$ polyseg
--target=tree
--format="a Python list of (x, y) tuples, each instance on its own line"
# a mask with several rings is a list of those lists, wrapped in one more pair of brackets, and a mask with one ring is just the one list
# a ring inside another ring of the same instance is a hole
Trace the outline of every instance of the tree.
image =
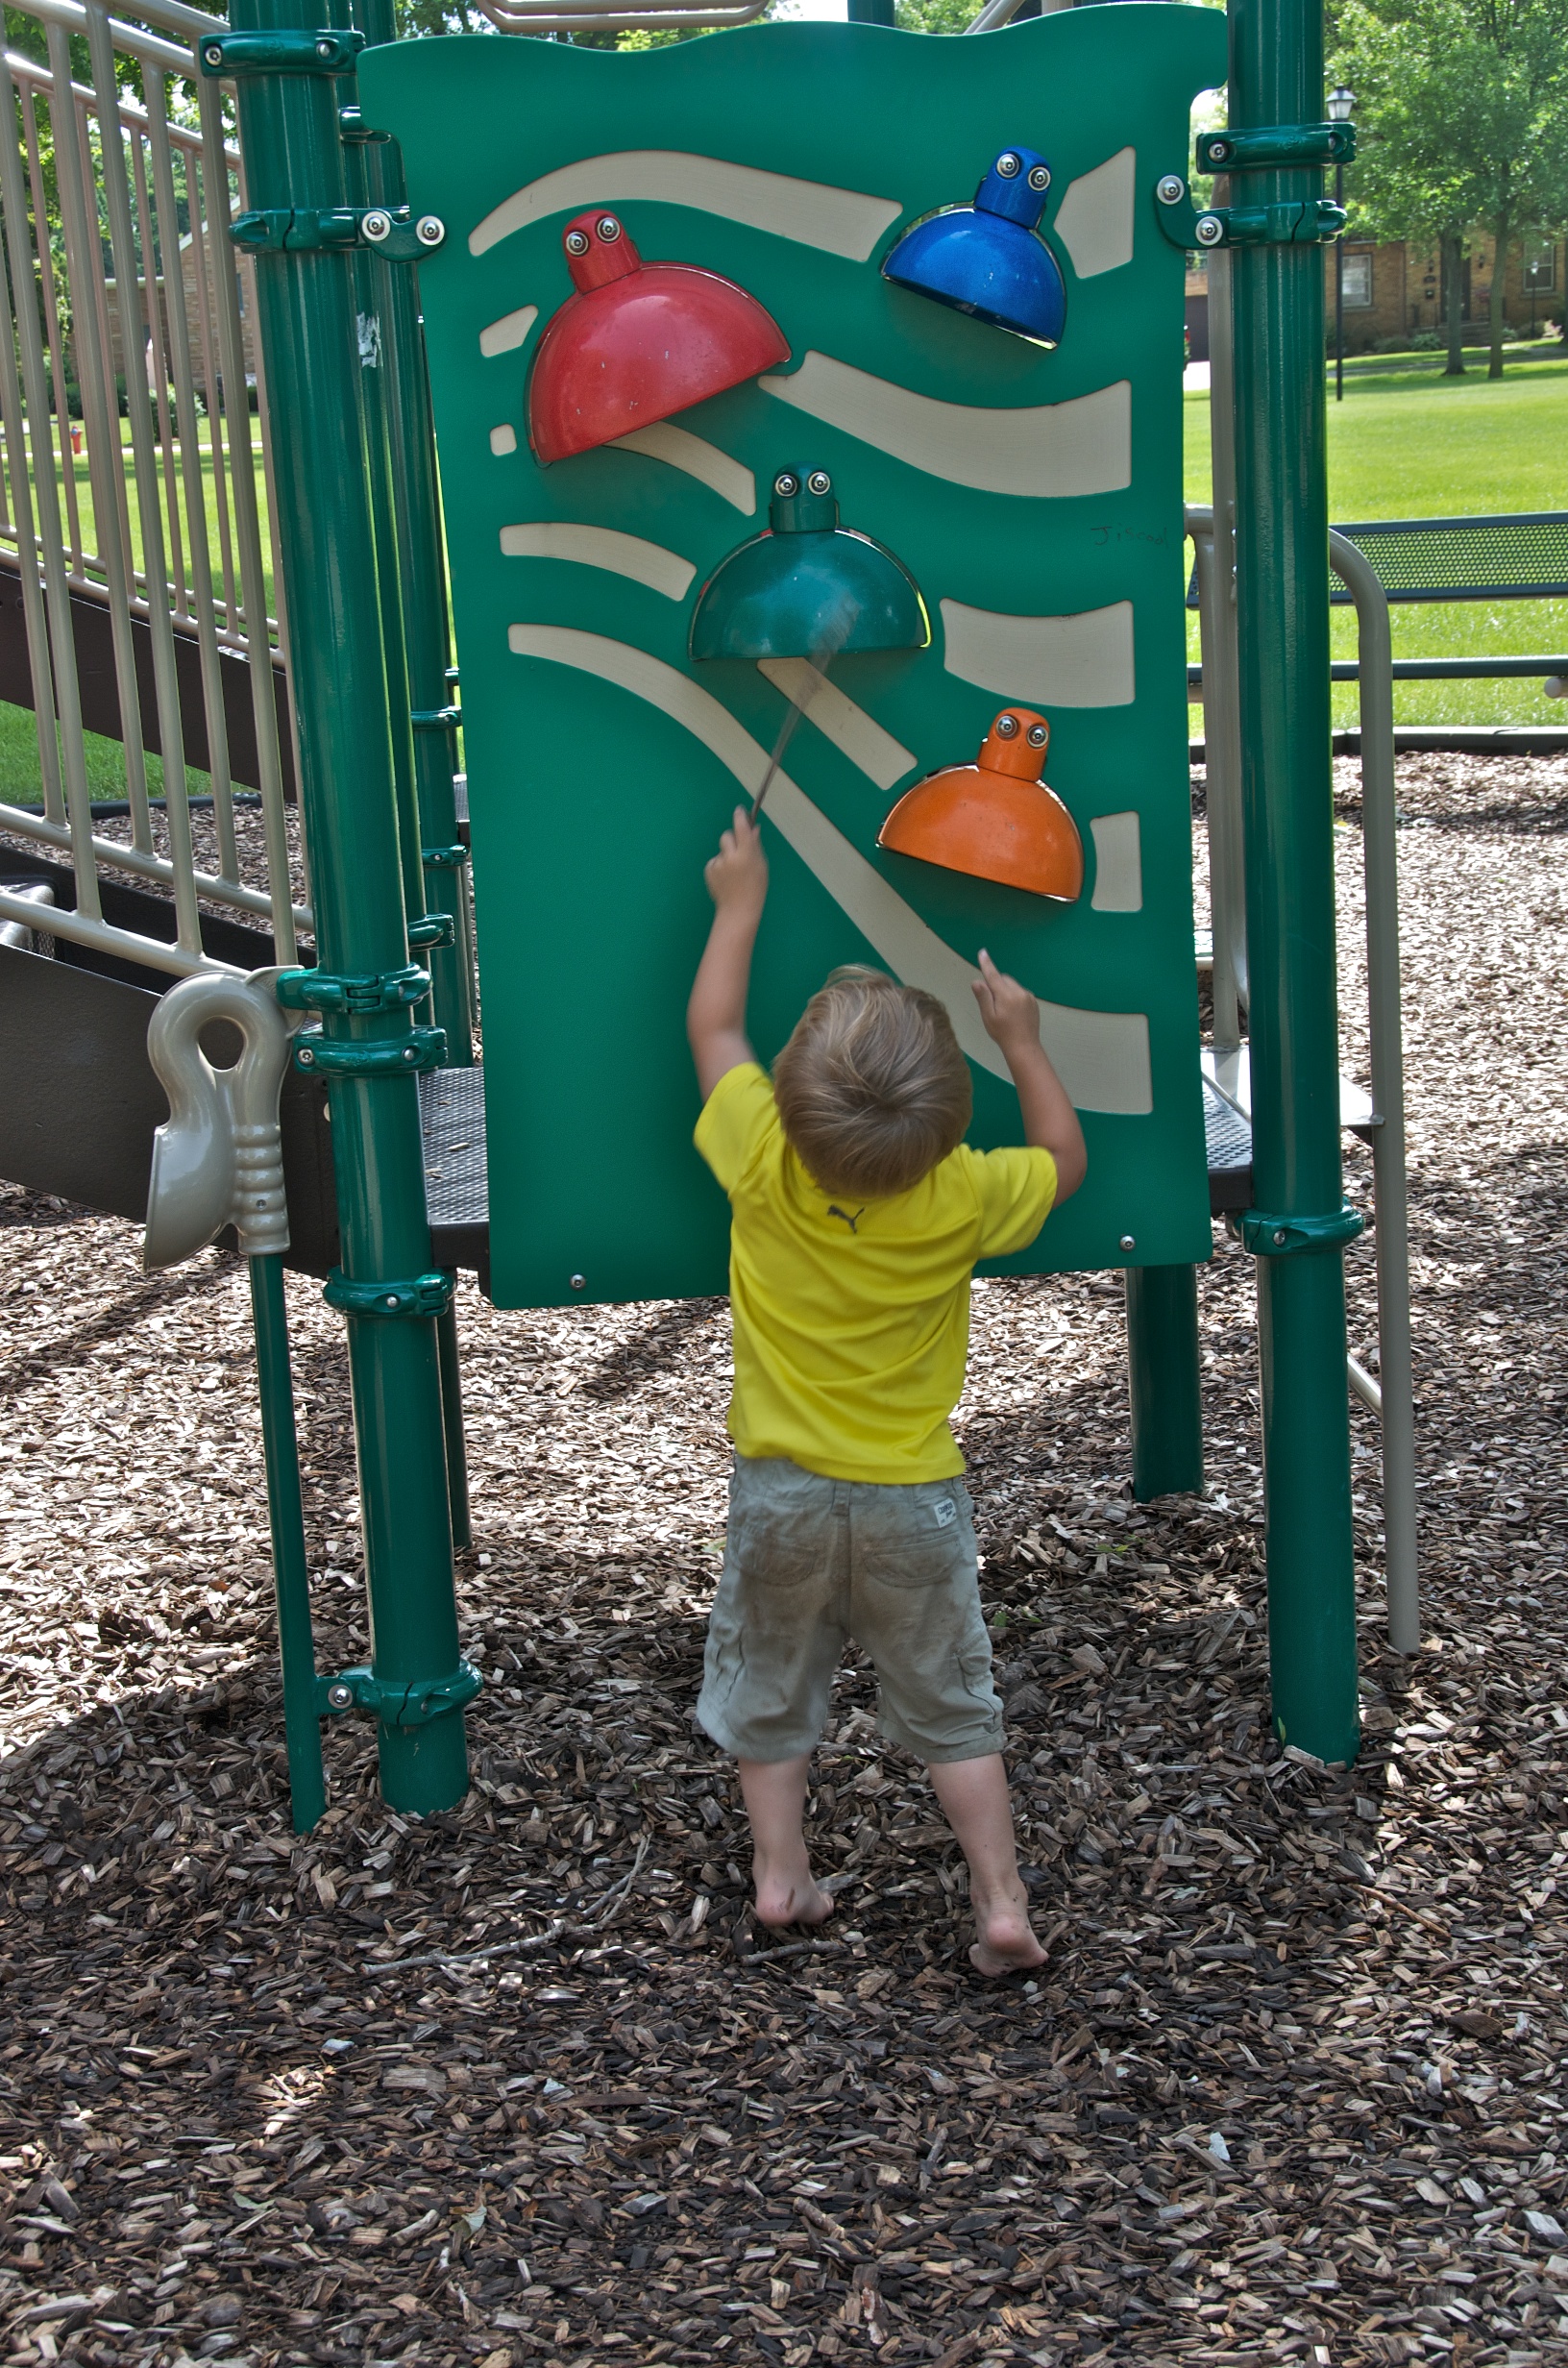
[(1489, 377), (1501, 377), (1506, 264), (1520, 232), (1568, 217), (1568, 0), (1350, 0), (1340, 15), (1333, 74), (1356, 89), (1361, 136), (1352, 193), (1357, 225), (1376, 236), (1435, 238), (1443, 251), (1449, 374), (1461, 374), (1462, 268), (1469, 235), (1481, 225), (1495, 244), (1489, 317)]

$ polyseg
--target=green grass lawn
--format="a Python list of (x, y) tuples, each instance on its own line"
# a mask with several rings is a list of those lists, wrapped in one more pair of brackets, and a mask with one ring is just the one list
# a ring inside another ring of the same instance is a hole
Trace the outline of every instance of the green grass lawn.
[[(1334, 522), (1568, 508), (1568, 364), (1567, 360), (1531, 364), (1530, 373), (1489, 382), (1477, 372), (1447, 380), (1439, 364), (1417, 377), (1406, 369), (1347, 377), (1344, 403), (1329, 402), (1329, 507)], [(1535, 654), (1568, 656), (1568, 601), (1507, 601), (1447, 604), (1394, 604), (1392, 614), (1395, 658)], [(1408, 724), (1539, 723), (1568, 728), (1568, 702), (1547, 699), (1534, 681), (1519, 680), (1395, 684), (1395, 719)], [(1193, 503), (1210, 498), (1209, 396), (1192, 392), (1186, 397), (1186, 491)], [(1356, 655), (1354, 612), (1335, 608), (1333, 619), (1335, 657)], [(1355, 723), (1357, 692), (1354, 684), (1335, 686), (1335, 721)], [(1196, 616), (1189, 617), (1189, 654), (1198, 655)]]

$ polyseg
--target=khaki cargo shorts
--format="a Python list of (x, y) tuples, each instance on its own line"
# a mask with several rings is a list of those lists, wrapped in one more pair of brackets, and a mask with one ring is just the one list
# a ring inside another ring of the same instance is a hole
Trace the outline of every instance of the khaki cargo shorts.
[(783, 1460), (735, 1458), (724, 1562), (710, 1619), (698, 1720), (721, 1747), (740, 1758), (772, 1763), (811, 1752), (825, 1726), (832, 1680), (851, 1637), (871, 1658), (879, 1677), (881, 1732), (926, 1763), (964, 1762), (1001, 1750), (1005, 1729), (979, 1597), (971, 1501), (961, 1479), (890, 1486), (835, 1480)]

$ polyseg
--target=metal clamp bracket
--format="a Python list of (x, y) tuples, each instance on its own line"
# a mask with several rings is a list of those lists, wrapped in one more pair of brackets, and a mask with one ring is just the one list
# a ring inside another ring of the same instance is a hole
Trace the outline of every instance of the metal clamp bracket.
[(1251, 244), (1310, 244), (1330, 241), (1338, 235), (1347, 217), (1345, 210), (1329, 199), (1293, 200), (1253, 208), (1212, 208), (1200, 213), (1193, 208), (1185, 179), (1174, 173), (1160, 178), (1155, 189), (1157, 214), (1163, 234), (1173, 246), (1186, 251)]
[(465, 845), (458, 843), (448, 847), (426, 847), (421, 850), (422, 864), (428, 868), (459, 869), (470, 861), (470, 851)]
[(303, 969), (283, 971), (277, 978), (276, 991), (278, 1002), (284, 1008), (361, 1017), (418, 1005), (430, 994), (430, 975), (416, 963), (387, 972), (352, 974)]
[(1241, 1211), (1237, 1229), (1243, 1246), (1254, 1255), (1271, 1257), (1318, 1252), (1340, 1248), (1362, 1232), (1365, 1221), (1361, 1213), (1346, 1201), (1338, 1212), (1327, 1215), (1286, 1217), (1256, 1210)]
[(1206, 173), (1348, 164), (1356, 156), (1356, 127), (1348, 122), (1317, 123), (1208, 132), (1197, 136), (1196, 146), (1198, 168)]
[(233, 243), (250, 253), (370, 250), (392, 260), (411, 261), (442, 244), (447, 234), (443, 221), (429, 213), (413, 220), (408, 207), (253, 210), (237, 216), (230, 227)]
[(344, 1276), (340, 1268), (332, 1268), (323, 1290), (326, 1302), (340, 1312), (369, 1320), (432, 1319), (445, 1315), (452, 1303), (455, 1290), (454, 1276), (442, 1270), (434, 1270), (409, 1279), (382, 1281), (360, 1281)]
[(482, 1690), (482, 1679), (477, 1667), (461, 1659), (455, 1670), (443, 1678), (404, 1681), (380, 1679), (368, 1665), (347, 1668), (331, 1678), (317, 1678), (315, 1709), (318, 1716), (338, 1716), (356, 1710), (370, 1713), (385, 1725), (404, 1728), (427, 1724), (461, 1709)]
[(309, 1073), (365, 1079), (418, 1073), (445, 1066), (448, 1045), (447, 1032), (441, 1027), (416, 1026), (405, 1035), (378, 1040), (330, 1038), (312, 1029), (296, 1040), (293, 1058), (296, 1067)]
[(316, 31), (290, 29), (246, 32), (222, 31), (202, 39), (198, 45), (202, 73), (208, 79), (247, 77), (273, 74), (337, 76), (354, 73), (358, 52), (366, 45), (366, 36), (360, 31), (325, 28)]
[(424, 952), (438, 948), (450, 948), (455, 945), (455, 919), (451, 913), (428, 913), (408, 923), (406, 934), (411, 948)]
[(455, 704), (437, 708), (412, 711), (410, 719), (414, 730), (431, 730), (448, 731), (456, 729), (462, 724), (462, 709)]

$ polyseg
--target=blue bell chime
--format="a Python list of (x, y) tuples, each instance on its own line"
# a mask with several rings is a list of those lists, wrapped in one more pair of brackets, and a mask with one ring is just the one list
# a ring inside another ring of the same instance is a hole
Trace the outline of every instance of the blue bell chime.
[(923, 217), (898, 239), (882, 264), (883, 275), (896, 284), (1047, 348), (1054, 348), (1062, 337), (1066, 308), (1065, 285), (1058, 262), (1037, 232), (1051, 177), (1047, 160), (1032, 150), (1014, 146), (999, 153), (969, 205), (954, 205)]

